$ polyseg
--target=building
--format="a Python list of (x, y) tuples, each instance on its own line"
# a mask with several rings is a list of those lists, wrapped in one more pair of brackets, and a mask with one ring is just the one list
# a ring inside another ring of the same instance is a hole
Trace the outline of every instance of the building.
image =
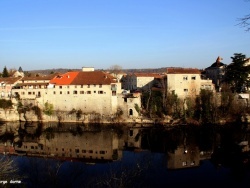
[(153, 86), (155, 78), (162, 78), (162, 76), (161, 74), (153, 73), (132, 73), (134, 74), (129, 74), (125, 76), (122, 80), (123, 83), (122, 88), (126, 90), (149, 90)]
[(216, 60), (216, 62), (215, 62), (209, 67), (205, 69), (205, 73), (206, 77), (212, 80), (213, 84), (215, 84), (215, 86), (216, 90), (220, 91), (221, 84), (223, 81), (225, 73), (225, 70), (227, 65), (221, 62), (222, 58), (219, 56)]
[(7, 77), (5, 78), (0, 78), (0, 98), (5, 99), (9, 99), (12, 97), (11, 90), (12, 92), (12, 87), (22, 78), (18, 77)]
[(184, 68), (168, 68), (166, 72), (167, 72), (167, 88), (169, 92), (177, 94), (178, 97), (183, 99), (187, 97), (191, 97), (192, 98), (200, 94), (200, 90), (203, 89), (214, 90), (214, 86), (212, 82), (212, 80), (205, 80), (201, 79), (201, 73), (198, 69)]

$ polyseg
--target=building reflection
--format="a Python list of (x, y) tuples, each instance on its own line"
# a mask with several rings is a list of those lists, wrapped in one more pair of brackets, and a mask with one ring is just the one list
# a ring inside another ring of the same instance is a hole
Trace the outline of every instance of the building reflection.
[[(6, 124), (0, 125), (0, 153), (7, 154), (55, 158), (61, 160), (68, 160), (72, 161), (76, 160), (88, 163), (110, 162), (118, 160), (122, 160), (123, 155), (123, 151), (136, 152), (148, 151), (152, 153), (161, 153), (166, 163), (161, 164), (169, 169), (185, 169), (200, 166), (203, 160), (209, 160), (217, 166), (223, 164), (229, 165), (235, 162), (235, 154), (241, 157), (240, 160), (244, 161), (249, 160), (249, 145), (250, 137), (248, 132), (239, 130), (239, 131), (232, 130), (208, 131), (211, 129), (175, 129), (169, 130), (165, 129), (130, 126), (113, 127), (96, 125), (54, 124), (33, 124), (21, 123), (12, 125)], [(227, 159), (231, 159), (226, 163)]]
[(109, 161), (120, 160), (122, 156), (121, 148), (119, 148), (119, 143), (118, 136), (116, 132), (112, 130), (101, 130), (97, 131), (85, 130), (79, 126), (67, 128), (57, 128), (47, 127), (42, 131), (40, 135), (37, 135), (39, 127), (35, 126), (20, 127), (19, 133), (20, 131), (19, 139), (16, 138), (15, 150), (18, 155), (36, 156), (43, 157), (48, 157), (59, 158), (63, 160), (78, 160), (92, 163), (101, 162), (105, 162)]

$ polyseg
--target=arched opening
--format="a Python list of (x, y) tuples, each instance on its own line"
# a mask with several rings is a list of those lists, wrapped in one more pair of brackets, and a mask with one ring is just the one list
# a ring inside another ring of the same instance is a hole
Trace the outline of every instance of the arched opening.
[(129, 111), (129, 115), (133, 115), (133, 110), (131, 108)]

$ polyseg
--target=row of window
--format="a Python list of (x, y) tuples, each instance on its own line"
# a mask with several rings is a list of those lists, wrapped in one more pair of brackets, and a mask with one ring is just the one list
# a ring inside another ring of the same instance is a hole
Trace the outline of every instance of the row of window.
[[(183, 80), (188, 80), (188, 76), (183, 76)], [(191, 79), (192, 80), (196, 80), (196, 76), (192, 76)]]
[[(81, 153), (94, 153), (94, 151), (92, 150), (81, 150)], [(98, 152), (99, 151), (95, 151), (96, 154), (100, 153), (98, 154), (103, 154), (107, 153), (107, 151), (101, 150)], [(38, 146), (30, 146), (30, 149), (38, 149)], [(80, 149), (75, 149), (75, 153), (80, 153)], [(64, 147), (63, 149), (62, 147), (61, 151), (65, 151)], [(72, 149), (69, 149), (69, 152), (72, 152)], [(27, 145), (26, 147), (25, 145), (24, 148), (28, 149)], [(58, 147), (57, 149), (56, 147), (56, 151), (59, 151)], [(43, 150), (43, 147), (39, 148), (42, 150)], [(49, 146), (47, 149), (50, 150)]]
[[(75, 88), (79, 88), (77, 87), (82, 88), (83, 88), (84, 85), (80, 85), (79, 87), (79, 85), (75, 85)], [(91, 85), (89, 84), (88, 83), (87, 88), (90, 88)], [(99, 84), (99, 88), (102, 88), (102, 84)], [(60, 90), (61, 88), (62, 90), (63, 86), (58, 86)], [(96, 87), (96, 84), (94, 84), (93, 87)], [(70, 86), (67, 86), (68, 89)]]
[[(91, 94), (93, 92), (90, 91), (75, 91), (77, 90), (73, 91), (73, 94), (79, 94), (77, 93), (82, 94)], [(102, 94), (106, 94), (106, 92), (102, 91), (93, 91), (94, 94), (95, 93)], [(35, 95), (35, 92), (28, 92), (28, 95)], [(25, 92), (21, 92), (21, 95), (25, 95)], [(62, 90), (61, 92), (60, 90), (59, 94), (63, 94)], [(70, 94), (70, 91), (67, 91), (67, 94)], [(56, 91), (54, 91), (53, 94), (56, 94)]]

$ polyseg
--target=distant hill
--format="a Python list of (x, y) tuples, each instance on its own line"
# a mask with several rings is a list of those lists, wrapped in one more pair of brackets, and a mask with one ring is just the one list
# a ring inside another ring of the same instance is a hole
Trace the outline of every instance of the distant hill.
[[(53, 73), (65, 73), (71, 71), (81, 71), (81, 69), (67, 69), (60, 68), (56, 69), (52, 69), (38, 70), (34, 70), (26, 71), (24, 72), (28, 72), (32, 74), (42, 74), (47, 75)], [(121, 71), (125, 73), (131, 73), (140, 72), (144, 73), (142, 72), (149, 73), (161, 73), (166, 72), (166, 69), (171, 67), (163, 67), (161, 68), (155, 68), (139, 69), (122, 69)], [(108, 69), (104, 70), (106, 69), (96, 69), (94, 70), (109, 71)]]

